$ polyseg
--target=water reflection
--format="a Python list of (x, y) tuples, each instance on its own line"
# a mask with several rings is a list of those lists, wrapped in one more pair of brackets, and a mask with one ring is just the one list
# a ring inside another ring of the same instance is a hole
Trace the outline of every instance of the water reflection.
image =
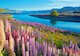
[(55, 18), (51, 18), (53, 19), (49, 19), (51, 24), (55, 25), (57, 23), (57, 19)]
[(54, 25), (56, 24), (58, 20), (57, 17), (47, 16), (42, 16), (38, 15), (40, 16), (36, 15), (38, 16), (34, 15), (31, 15), (31, 16), (40, 18), (41, 19), (46, 19), (50, 20), (50, 23)]

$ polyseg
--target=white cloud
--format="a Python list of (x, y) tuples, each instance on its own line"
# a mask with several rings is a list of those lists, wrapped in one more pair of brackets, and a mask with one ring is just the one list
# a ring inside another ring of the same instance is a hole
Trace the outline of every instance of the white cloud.
[(61, 8), (67, 6), (72, 6), (73, 7), (80, 6), (80, 0), (49, 0), (52, 2), (47, 5), (54, 8)]

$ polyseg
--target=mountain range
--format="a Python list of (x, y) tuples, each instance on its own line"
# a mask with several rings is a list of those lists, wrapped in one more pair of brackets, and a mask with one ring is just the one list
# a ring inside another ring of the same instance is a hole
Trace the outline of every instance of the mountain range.
[(75, 11), (80, 12), (80, 7), (64, 7), (60, 9), (54, 9), (54, 8), (51, 10), (55, 10), (59, 12), (74, 12)]
[(30, 14), (49, 14), (54, 10), (58, 11), (60, 13), (64, 12), (62, 13), (67, 12), (68, 13), (69, 12), (73, 13), (74, 12), (80, 12), (80, 6), (78, 7), (64, 7), (59, 9), (55, 8), (57, 9), (54, 8), (50, 10), (44, 10), (32, 11), (24, 11), (14, 10), (6, 9), (10, 11), (7, 13), (17, 13)]

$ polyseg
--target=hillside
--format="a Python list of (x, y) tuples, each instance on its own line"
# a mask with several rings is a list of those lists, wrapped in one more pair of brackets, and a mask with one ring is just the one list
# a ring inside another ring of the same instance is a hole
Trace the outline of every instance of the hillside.
[[(32, 56), (31, 52), (32, 53), (33, 53), (34, 56), (41, 55), (46, 55), (48, 54), (43, 51), (49, 52), (48, 53), (49, 56), (52, 54), (55, 55), (59, 55), (63, 53), (61, 51), (59, 54), (57, 50), (61, 49), (60, 50), (62, 51), (63, 49), (65, 47), (70, 47), (68, 46), (72, 45), (70, 46), (75, 45), (74, 47), (75, 47), (77, 46), (76, 50), (80, 48), (78, 47), (77, 43), (79, 44), (80, 42), (79, 43), (76, 37), (79, 37), (76, 33), (74, 34), (60, 29), (49, 27), (48, 26), (37, 23), (22, 22), (15, 20), (10, 17), (11, 18), (6, 17), (9, 15), (0, 15), (0, 56), (22, 56), (29, 55), (27, 56), (31, 55)], [(57, 53), (52, 53), (51, 49), (52, 50), (55, 52)], [(65, 56), (66, 54), (66, 53), (70, 50), (66, 50)], [(74, 51), (75, 51), (72, 47), (71, 49)], [(67, 45), (66, 46), (63, 47), (63, 45)], [(48, 50), (46, 49), (48, 46)], [(4, 16), (7, 18), (2, 17)], [(54, 47), (55, 51), (53, 49)], [(40, 51), (42, 52), (37, 52)], [(78, 51), (80, 51), (79, 49)], [(38, 49), (39, 48), (41, 49)], [(34, 51), (31, 51), (32, 50)]]

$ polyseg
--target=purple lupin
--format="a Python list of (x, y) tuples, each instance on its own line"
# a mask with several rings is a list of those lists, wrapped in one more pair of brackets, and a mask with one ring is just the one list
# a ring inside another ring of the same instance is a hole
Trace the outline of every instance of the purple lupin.
[(37, 56), (36, 53), (36, 49), (35, 42), (35, 38), (33, 34), (35, 33), (33, 32), (31, 32), (30, 36), (29, 40), (30, 38), (30, 50), (31, 48), (30, 53), (31, 53), (30, 56)]
[(45, 42), (43, 42), (43, 56), (47, 56), (47, 43)]
[(48, 56), (51, 56), (52, 54), (52, 48), (49, 44), (48, 46)]

